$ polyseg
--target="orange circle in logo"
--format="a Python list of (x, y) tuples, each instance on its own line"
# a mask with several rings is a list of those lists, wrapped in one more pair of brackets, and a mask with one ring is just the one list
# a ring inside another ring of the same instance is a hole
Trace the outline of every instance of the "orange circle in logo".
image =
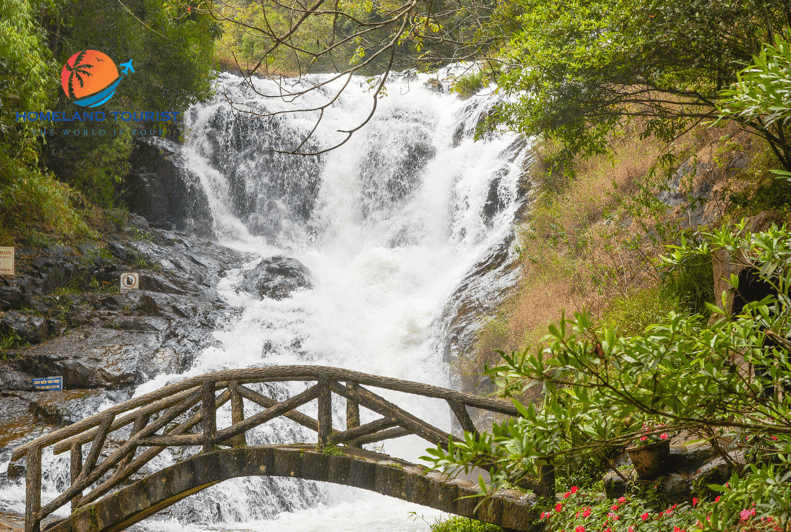
[(119, 76), (117, 68), (112, 59), (104, 53), (93, 50), (85, 50), (72, 55), (63, 67), (61, 75), (62, 88), (69, 99), (80, 99), (99, 92), (114, 82)]

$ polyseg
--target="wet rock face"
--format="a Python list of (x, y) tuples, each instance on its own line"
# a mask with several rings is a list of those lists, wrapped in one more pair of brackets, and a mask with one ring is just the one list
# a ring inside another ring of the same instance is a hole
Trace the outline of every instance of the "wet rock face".
[(313, 287), (309, 270), (300, 262), (295, 259), (279, 256), (265, 259), (253, 269), (245, 272), (243, 276), (244, 280), (239, 289), (258, 294), (262, 299), (267, 298), (281, 300), (291, 296), (293, 292), (299, 289), (309, 289)]
[(446, 92), (442, 82), (435, 78), (431, 78), (424, 82), (423, 86), (427, 89), (431, 91), (439, 94), (443, 94)]
[(428, 123), (426, 116), (405, 109), (392, 111), (389, 115), (378, 117), (369, 125), (374, 141), (359, 170), (362, 187), (362, 213), (364, 217), (379, 217), (385, 219), (421, 184), (423, 170), (427, 164), (436, 154), (436, 148), (433, 144), (432, 135), (432, 124)]
[(144, 216), (154, 227), (165, 229), (187, 231), (200, 236), (213, 238), (212, 217), (206, 196), (197, 179), (177, 164), (177, 155), (165, 141), (151, 139), (139, 140), (130, 159), (131, 172), (126, 176), (124, 184), (124, 199), (131, 212)]
[[(0, 332), (7, 334), (16, 334), (20, 340), (33, 344), (40, 343), (46, 340), (50, 336), (49, 331), (48, 320), (39, 317), (27, 315), (17, 312), (5, 312), (0, 319)], [(56, 329), (55, 320), (51, 320), (54, 329)]]
[[(310, 157), (291, 155), (285, 152), (295, 149), (306, 133), (289, 126), (288, 121), (272, 117), (238, 120), (228, 109), (220, 108), (210, 117), (206, 139), (208, 144), (206, 156), (212, 165), (228, 180), (231, 211), (243, 221), (252, 234), (263, 236), (272, 244), (277, 244), (280, 240), (293, 238), (290, 232), (310, 232), (310, 220), (315, 207), (321, 184), (320, 174), (323, 167), (323, 158), (319, 156)], [(304, 152), (319, 151), (319, 145), (310, 138), (302, 148)]]
[[(498, 247), (491, 249), (485, 257), (477, 263), (457, 288), (446, 305), (442, 315), (443, 329), (440, 337), (444, 339), (442, 348), (444, 361), (453, 364), (465, 358), (473, 356), (477, 334), (487, 317), (495, 314), (498, 306), (515, 282), (518, 274), (518, 267), (517, 255), (512, 246), (514, 237), (511, 233)], [(489, 378), (464, 374), (455, 374), (453, 378), (453, 387), (465, 392), (487, 395), (495, 391)]]
[[(187, 239), (179, 234), (151, 229), (145, 221), (132, 215), (133, 224), (122, 233), (107, 232), (106, 242), (70, 246), (58, 245), (43, 249), (18, 247), (17, 276), (0, 278), (0, 341), (3, 349), (0, 358), (0, 462), (11, 448), (48, 430), (71, 423), (95, 412), (101, 402), (125, 400), (133, 387), (159, 374), (181, 372), (190, 365), (195, 355), (214, 341), (212, 334), (219, 318), (228, 312), (227, 305), (214, 288), (227, 269), (241, 267), (251, 257), (215, 244)], [(63, 375), (64, 391), (38, 391), (31, 385), (34, 378)], [(139, 272), (141, 290), (121, 294), (118, 289), (121, 272)]]
[[(135, 386), (162, 372), (178, 372), (188, 365), (195, 353), (208, 342), (218, 315), (226, 309), (226, 304), (213, 288), (227, 269), (240, 266), (246, 258), (243, 254), (206, 242), (186, 241), (174, 233), (152, 231), (144, 225), (133, 227), (134, 235), (143, 234), (146, 238), (112, 240), (104, 248), (37, 250), (38, 256), (30, 261), (22, 254), (25, 273), (13, 279), (0, 296), (10, 294), (9, 299), (0, 299), (0, 309), (9, 309), (25, 299), (31, 307), (5, 311), (0, 316), (0, 332), (12, 346), (4, 352), (5, 360), (1, 362), (0, 389), (30, 389), (31, 378), (63, 375), (65, 388), (119, 388)], [(129, 271), (139, 272), (141, 291), (118, 293), (119, 275)], [(269, 284), (277, 284), (274, 273)]]

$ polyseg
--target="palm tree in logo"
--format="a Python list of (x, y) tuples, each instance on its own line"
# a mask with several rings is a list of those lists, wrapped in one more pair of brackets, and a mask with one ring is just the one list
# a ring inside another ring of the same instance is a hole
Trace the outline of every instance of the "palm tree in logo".
[(83, 76), (87, 78), (92, 75), (90, 71), (94, 65), (90, 64), (83, 64), (82, 62), (87, 52), (82, 50), (77, 56), (72, 67), (66, 62), (65, 69), (69, 72), (68, 87), (69, 95), (70, 99), (76, 99), (73, 85), (75, 77), (79, 83), (80, 87), (84, 86)]

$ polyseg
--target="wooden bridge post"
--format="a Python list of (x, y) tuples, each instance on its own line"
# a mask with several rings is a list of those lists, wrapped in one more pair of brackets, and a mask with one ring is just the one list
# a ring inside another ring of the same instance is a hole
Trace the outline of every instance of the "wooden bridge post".
[[(77, 442), (71, 444), (70, 453), (70, 477), (72, 486), (78, 481), (82, 470), (82, 445)], [(81, 501), (82, 493), (78, 493), (71, 501), (71, 506), (72, 512), (77, 510)]]
[(215, 387), (215, 382), (211, 380), (202, 382), (202, 417), (203, 439), (203, 452), (211, 452), (214, 448), (213, 440), (216, 432), (216, 410)]
[(27, 455), (26, 492), (25, 532), (40, 532), (40, 519), (37, 515), (41, 509), (41, 477), (42, 473), (41, 460), (41, 447), (33, 447), (28, 450)]
[[(229, 387), (231, 395), (230, 399), (232, 412), (232, 425), (235, 425), (244, 421), (244, 415), (243, 398), (238, 389), (238, 382), (236, 381), (230, 383)], [(247, 446), (245, 432), (230, 439), (230, 444), (235, 448)]]
[(318, 445), (323, 448), (329, 441), (329, 437), (332, 432), (332, 414), (331, 393), (328, 379), (323, 376), (319, 376), (318, 381), (320, 388), (318, 399)]
[[(360, 425), (360, 420), (359, 403), (356, 399), (346, 398), (346, 422), (347, 430), (361, 426)], [(346, 385), (351, 389), (357, 389), (358, 383), (349, 380)], [(349, 442), (345, 445), (352, 447), (360, 447), (362, 446), (353, 442)]]

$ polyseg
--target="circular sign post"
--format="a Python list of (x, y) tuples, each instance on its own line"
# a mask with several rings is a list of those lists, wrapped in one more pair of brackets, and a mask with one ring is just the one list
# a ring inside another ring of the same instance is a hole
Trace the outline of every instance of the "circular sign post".
[(135, 273), (122, 273), (120, 280), (120, 292), (126, 292), (139, 289), (139, 274)]

